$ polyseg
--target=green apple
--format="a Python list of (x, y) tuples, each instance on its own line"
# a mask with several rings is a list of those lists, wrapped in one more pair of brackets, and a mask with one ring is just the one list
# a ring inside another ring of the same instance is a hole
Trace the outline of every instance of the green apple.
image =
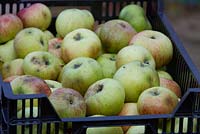
[(61, 47), (62, 54), (62, 58), (65, 63), (66, 63), (75, 58), (80, 57), (85, 57), (96, 58), (98, 57), (101, 50), (101, 42), (98, 36), (92, 31), (88, 29), (83, 28), (79, 28), (67, 34), (63, 40)]
[(159, 86), (155, 87), (149, 88), (142, 92), (138, 99), (137, 104), (139, 114), (170, 114), (174, 110), (178, 103), (178, 98), (174, 92), (173, 92), (169, 89), (162, 87)]
[(144, 30), (148, 30), (152, 29), (152, 27), (147, 17), (146, 16), (144, 9), (140, 6), (135, 4), (129, 4), (122, 8), (121, 12), (120, 10), (119, 19), (120, 19), (124, 20), (131, 24), (132, 27), (138, 32), (140, 32)]
[(95, 60), (91, 58), (85, 57), (80, 57), (72, 60), (67, 64), (63, 67), (62, 73), (60, 77), (61, 77), (61, 82), (63, 87), (70, 88), (74, 89), (78, 91), (83, 95), (84, 95), (90, 85), (99, 80), (103, 78), (103, 75), (101, 67), (99, 63)]
[(160, 78), (164, 78), (168, 79), (173, 80), (172, 76), (167, 72), (162, 70), (157, 70), (159, 77)]
[(0, 71), (2, 67), (2, 65), (6, 62), (8, 62), (13, 60), (17, 58), (17, 57), (14, 47), (14, 42), (15, 41), (11, 40), (6, 43), (2, 45), (0, 45)]
[(143, 126), (131, 126), (126, 133), (127, 134), (144, 134), (145, 132), (145, 126), (141, 125)]
[(1, 44), (13, 39), (19, 31), (23, 29), (23, 24), (19, 17), (17, 17), (17, 16), (13, 14), (7, 13), (8, 14), (1, 15), (0, 18), (0, 44)]
[(180, 87), (178, 83), (176, 81), (169, 79), (164, 78), (160, 78), (160, 86), (163, 87), (170, 89), (170, 90), (176, 94), (178, 98), (181, 98), (181, 92), (182, 92)]
[(3, 64), (1, 74), (3, 79), (4, 79), (11, 76), (16, 75), (24, 75), (23, 66), (22, 68), (23, 63), (23, 59), (14, 59), (14, 60), (6, 62)]
[[(29, 75), (21, 75), (23, 76), (19, 76), (10, 82), (12, 89), (13, 94), (17, 95), (20, 94), (46, 94), (48, 97), (51, 93), (51, 91), (49, 87), (45, 81), (37, 77)], [(20, 110), (22, 107), (22, 101), (20, 100), (16, 102), (18, 103), (17, 107), (17, 110)], [(30, 101), (28, 100), (26, 100), (25, 107), (29, 107), (30, 105)], [(34, 100), (33, 102), (33, 106), (38, 106), (38, 104), (37, 100)]]
[(3, 78), (3, 82), (10, 82), (19, 76), (17, 75), (12, 75), (14, 76), (10, 76), (4, 79)]
[(114, 126), (116, 127), (112, 126), (107, 126), (109, 127), (95, 127), (87, 128), (86, 133), (87, 134), (123, 134), (123, 131), (121, 127)]
[(62, 59), (61, 49), (62, 39), (60, 38), (53, 38), (49, 40), (48, 43), (48, 52), (52, 53), (53, 54), (59, 58)]
[(52, 32), (48, 30), (45, 30), (44, 32), (47, 38), (47, 40), (49, 40), (55, 38)]
[(55, 109), (60, 118), (64, 118), (81, 117), (85, 117), (86, 115), (86, 104), (83, 97), (80, 93), (75, 90), (68, 88), (59, 88), (53, 92), (52, 93), (49, 97), (49, 100)]
[(25, 28), (30, 27), (34, 27), (38, 28), (42, 30), (46, 30), (49, 26), (51, 22), (52, 18), (52, 15), (50, 10), (49, 7), (48, 7), (44, 4), (40, 3), (36, 3), (34, 4), (33, 4), (27, 7), (20, 10), (17, 14), (22, 21)]
[(62, 37), (64, 38), (69, 32), (71, 32), (76, 29), (80, 28), (84, 28), (88, 29), (93, 30), (94, 24), (94, 18), (92, 14), (89, 10), (84, 10), (72, 8), (73, 9), (66, 9), (59, 13), (59, 14), (56, 19), (55, 25), (57, 33)]
[(14, 40), (14, 46), (16, 53), (18, 57), (19, 58), (23, 58), (28, 54), (31, 52), (36, 51), (47, 51), (48, 49), (48, 43), (46, 35), (45, 36), (44, 32), (37, 28), (32, 27), (30, 28), (26, 28), (20, 31), (16, 36)]
[(99, 80), (94, 83), (91, 85), (89, 87), (84, 96), (87, 107), (87, 115), (105, 115), (109, 116), (114, 115), (118, 115), (119, 113), (122, 109), (124, 104), (125, 96), (125, 92), (123, 87), (119, 82), (119, 81), (109, 78), (105, 78), (100, 80)]
[(106, 53), (105, 53), (101, 55), (97, 58), (97, 62), (101, 65), (103, 73), (103, 77), (106, 78), (112, 78), (115, 73), (117, 69), (116, 68), (116, 64), (115, 66), (116, 62), (116, 54)]
[(52, 92), (59, 88), (62, 88), (62, 84), (60, 82), (52, 80), (45, 80), (45, 81), (48, 85)]
[(127, 46), (123, 48), (117, 53), (116, 60), (116, 67), (119, 68), (123, 65), (133, 61), (136, 60), (138, 60), (142, 62), (143, 63), (149, 64), (151, 67), (155, 69), (155, 61), (152, 55), (149, 51), (149, 50), (142, 46), (138, 45), (130, 45), (132, 46)]
[(143, 63), (139, 61), (135, 60), (137, 61), (133, 61), (124, 65), (119, 68), (113, 77), (113, 78), (117, 80), (122, 84), (125, 89), (125, 91), (126, 97), (125, 102), (137, 102), (138, 98), (142, 92), (148, 88), (156, 86), (159, 86), (159, 78), (156, 70), (152, 68), (149, 64)]
[(173, 56), (173, 46), (171, 40), (164, 34), (158, 31), (150, 30), (145, 30), (137, 34), (130, 40), (129, 44), (131, 45), (138, 44), (136, 45), (141, 45), (149, 50), (153, 56), (156, 63), (156, 68), (158, 69), (164, 66), (168, 65), (168, 63), (172, 60)]
[(24, 73), (28, 75), (31, 75), (39, 77), (45, 80), (45, 79), (56, 80), (62, 68), (63, 62), (62, 64), (61, 60), (52, 54), (48, 52), (42, 51), (35, 51), (30, 53), (24, 58), (23, 67)]
[(101, 40), (104, 50), (109, 53), (116, 53), (121, 49), (126, 46), (127, 46), (132, 37), (136, 34), (136, 32), (131, 26), (128, 22), (122, 20), (116, 19), (112, 20), (110, 20), (104, 23), (101, 27), (99, 33), (98, 31), (98, 35)]

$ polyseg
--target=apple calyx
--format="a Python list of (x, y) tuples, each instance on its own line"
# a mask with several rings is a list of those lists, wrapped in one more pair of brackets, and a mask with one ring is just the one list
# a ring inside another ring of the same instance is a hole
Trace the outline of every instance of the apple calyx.
[(79, 68), (82, 64), (83, 63), (76, 63), (78, 64), (74, 64), (73, 68), (75, 69)]
[(104, 86), (103, 84), (98, 84), (96, 88), (97, 89), (97, 93), (102, 91)]
[(82, 39), (83, 37), (82, 38), (81, 33), (77, 33), (73, 38), (74, 40), (78, 41)]
[(146, 64), (150, 65), (149, 64), (149, 62), (146, 58), (143, 63)]
[(112, 57), (110, 57), (109, 60), (114, 61), (116, 61), (116, 58)]
[(156, 39), (155, 36), (151, 36), (150, 38), (152, 39)]
[(150, 91), (150, 94), (153, 96), (157, 96), (161, 93), (158, 92), (158, 90), (154, 90), (156, 91)]
[(40, 43), (43, 47), (44, 46), (44, 42), (42, 38), (40, 39)]
[(42, 59), (42, 61), (39, 59), (35, 57), (32, 57), (31, 62), (34, 64), (45, 65), (49, 65), (50, 64), (48, 60), (48, 58), (47, 60), (44, 56)]
[(126, 25), (123, 23), (119, 23), (119, 24), (122, 28), (126, 28)]

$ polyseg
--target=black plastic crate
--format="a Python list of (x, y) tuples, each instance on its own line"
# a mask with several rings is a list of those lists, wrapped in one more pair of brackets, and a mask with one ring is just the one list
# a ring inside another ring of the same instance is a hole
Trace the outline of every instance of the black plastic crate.
[[(42, 94), (26, 95), (13, 95), (12, 90), (9, 83), (3, 83), (1, 79), (0, 102), (1, 113), (0, 118), (0, 133), (16, 134), (17, 125), (22, 127), (20, 127), (23, 133), (25, 125), (31, 130), (35, 127), (37, 127), (37, 133), (41, 133), (44, 129), (49, 134), (53, 128), (55, 134), (58, 133), (59, 126), (61, 126), (65, 133), (85, 133), (86, 127), (109, 126), (141, 125), (145, 125), (145, 132), (148, 134), (158, 132), (158, 126), (163, 128), (163, 133), (166, 133), (166, 122), (171, 119), (171, 126), (170, 133), (175, 133), (174, 122), (175, 124), (175, 118), (180, 118), (179, 132), (176, 133), (183, 133), (183, 117), (188, 119), (187, 131), (184, 133), (200, 133), (200, 74), (190, 58), (176, 34), (167, 18), (163, 12), (163, 5), (161, 0), (7, 0), (0, 1), (0, 14), (8, 13), (15, 13), (24, 7), (28, 6), (33, 3), (40, 2), (49, 6), (52, 10), (56, 7), (73, 8), (71, 7), (81, 8), (85, 8), (91, 11), (98, 23), (104, 22), (111, 19), (117, 18), (120, 10), (124, 6), (131, 3), (136, 3), (142, 6), (145, 10), (154, 30), (160, 31), (167, 35), (172, 40), (174, 51), (173, 59), (167, 67), (167, 71), (171, 74), (174, 79), (181, 87), (183, 96), (180, 102), (172, 114), (162, 115), (151, 115), (129, 116), (119, 116), (97, 117), (73, 118), (66, 118), (60, 119), (46, 96)], [(17, 118), (17, 101), (22, 101), (23, 107), (22, 118)], [(30, 108), (31, 114), (29, 118), (25, 117), (25, 101), (30, 99)], [(39, 105), (38, 110), (38, 117), (33, 117), (33, 100), (37, 100)], [(55, 33), (55, 29), (54, 24), (56, 15), (56, 12), (53, 17), (52, 25), (48, 29), (54, 33)], [(195, 119), (197, 123), (197, 127), (195, 132), (192, 130)], [(68, 128), (68, 122), (72, 122), (72, 128)]]

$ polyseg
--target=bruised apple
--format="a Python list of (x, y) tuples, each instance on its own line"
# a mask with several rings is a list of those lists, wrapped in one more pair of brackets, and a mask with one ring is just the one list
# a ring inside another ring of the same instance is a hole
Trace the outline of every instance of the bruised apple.
[(48, 43), (48, 52), (52, 53), (53, 54), (59, 58), (61, 59), (62, 55), (61, 54), (61, 49), (62, 39), (60, 38), (53, 38), (49, 40)]

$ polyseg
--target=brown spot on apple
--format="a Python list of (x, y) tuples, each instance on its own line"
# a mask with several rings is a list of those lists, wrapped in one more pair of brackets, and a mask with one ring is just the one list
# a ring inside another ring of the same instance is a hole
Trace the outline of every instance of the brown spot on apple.
[(103, 84), (99, 84), (98, 86), (97, 84), (97, 93), (102, 91), (104, 86)]
[(82, 64), (83, 63), (76, 63), (78, 64), (74, 64), (73, 67), (75, 69), (79, 68)]
[(82, 38), (81, 33), (77, 33), (73, 38), (74, 40), (78, 41), (82, 39), (83, 37)]

